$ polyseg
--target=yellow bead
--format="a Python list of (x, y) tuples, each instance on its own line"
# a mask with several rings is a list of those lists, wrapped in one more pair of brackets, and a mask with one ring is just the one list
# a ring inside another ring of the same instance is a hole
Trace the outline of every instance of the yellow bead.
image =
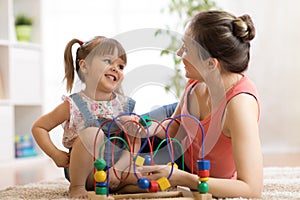
[(145, 158), (141, 157), (142, 156), (137, 156), (136, 159), (136, 165), (139, 166), (143, 166), (144, 164)]
[(166, 177), (163, 177), (159, 179), (158, 178), (157, 183), (158, 183), (161, 190), (163, 191), (169, 188), (170, 186), (171, 188), (171, 185), (169, 181)]
[(209, 179), (209, 177), (200, 177), (199, 180), (201, 182), (207, 182)]
[(105, 182), (106, 180), (106, 176), (107, 176), (105, 171), (101, 170), (99, 171), (98, 171), (94, 174), (94, 178), (96, 182)]
[[(178, 166), (175, 162), (174, 164), (174, 168), (178, 169)], [(173, 164), (170, 162), (166, 164), (169, 166), (171, 166)]]

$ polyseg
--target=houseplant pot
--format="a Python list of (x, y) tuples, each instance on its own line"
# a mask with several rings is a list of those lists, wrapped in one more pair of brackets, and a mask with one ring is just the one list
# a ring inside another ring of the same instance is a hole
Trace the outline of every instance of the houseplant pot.
[(17, 39), (18, 41), (22, 41), (26, 42), (30, 41), (31, 34), (32, 30), (32, 26), (28, 25), (20, 25), (16, 26), (16, 33)]
[(19, 15), (18, 14), (15, 20), (15, 24), (17, 40), (20, 41), (26, 42), (30, 41), (31, 34), (32, 30), (32, 19), (30, 17), (23, 14)]

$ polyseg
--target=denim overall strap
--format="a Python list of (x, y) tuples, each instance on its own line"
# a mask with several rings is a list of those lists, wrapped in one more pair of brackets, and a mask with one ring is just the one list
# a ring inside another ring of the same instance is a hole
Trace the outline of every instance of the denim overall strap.
[(76, 93), (70, 96), (73, 100), (77, 106), (79, 110), (82, 114), (84, 118), (86, 121), (85, 127), (91, 127), (91, 126), (95, 127), (99, 127), (100, 124), (99, 124), (98, 120), (93, 117), (88, 108), (88, 107), (87, 103), (83, 101), (81, 97)]
[(124, 113), (129, 113), (133, 112), (135, 105), (136, 102), (134, 102), (136, 101), (131, 98), (129, 98), (128, 101), (128, 103), (126, 107), (125, 108)]

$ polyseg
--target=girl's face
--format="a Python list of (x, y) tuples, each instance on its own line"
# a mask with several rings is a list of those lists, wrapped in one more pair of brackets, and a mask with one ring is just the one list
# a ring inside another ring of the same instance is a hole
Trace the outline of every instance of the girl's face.
[(185, 76), (188, 78), (196, 80), (203, 81), (203, 69), (205, 66), (205, 62), (199, 58), (199, 54), (198, 53), (200, 50), (199, 45), (194, 41), (192, 39), (189, 35), (187, 31), (186, 31), (184, 36), (182, 40), (183, 40), (183, 43), (181, 47), (177, 52), (177, 55), (181, 57), (186, 71)]
[(113, 55), (95, 56), (88, 67), (88, 72), (85, 77), (85, 80), (87, 89), (92, 89), (96, 91), (94, 92), (104, 92), (108, 93), (112, 92), (118, 88), (123, 80), (124, 76), (123, 71), (125, 67), (125, 62), (121, 59), (118, 56), (117, 48)]

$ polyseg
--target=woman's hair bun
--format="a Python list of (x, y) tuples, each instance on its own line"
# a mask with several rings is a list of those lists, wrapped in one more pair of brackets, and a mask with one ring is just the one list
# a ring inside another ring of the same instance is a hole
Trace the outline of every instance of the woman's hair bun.
[(251, 18), (249, 15), (245, 14), (233, 20), (233, 33), (236, 37), (240, 38), (243, 42), (250, 42), (255, 36), (255, 28)]

